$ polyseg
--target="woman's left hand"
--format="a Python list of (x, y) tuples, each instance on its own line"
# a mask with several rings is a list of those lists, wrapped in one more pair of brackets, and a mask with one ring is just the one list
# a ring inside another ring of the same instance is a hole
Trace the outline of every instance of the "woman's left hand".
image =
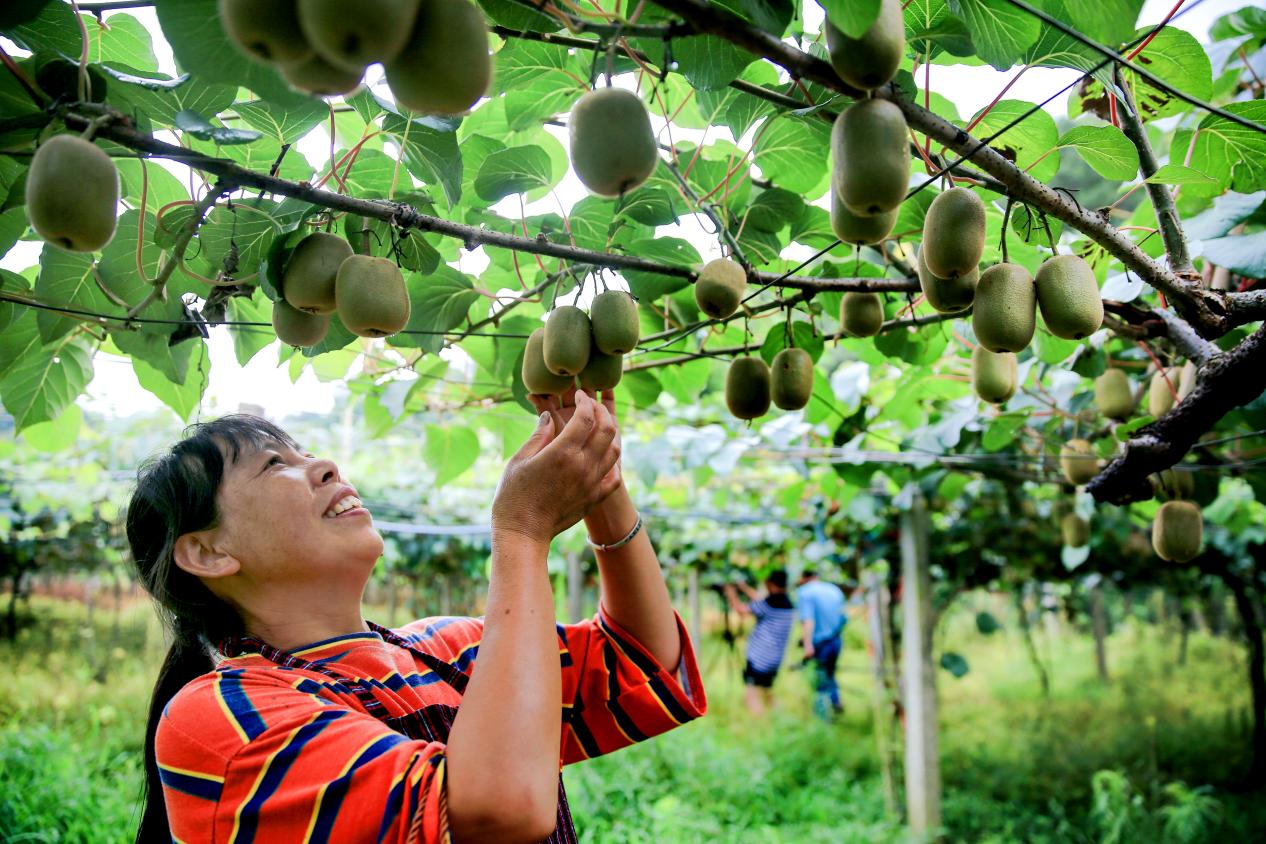
[[(554, 418), (555, 430), (560, 432), (575, 413), (575, 398), (578, 388), (572, 387), (559, 395), (529, 395), (528, 398), (538, 412), (550, 412)], [(601, 393), (601, 403), (617, 423), (616, 444), (621, 444), (613, 389)], [(614, 480), (614, 488), (618, 489), (622, 482), (621, 465), (619, 460), (604, 479), (604, 485), (607, 481)], [(583, 390), (586, 394), (597, 401), (598, 397), (594, 390)]]

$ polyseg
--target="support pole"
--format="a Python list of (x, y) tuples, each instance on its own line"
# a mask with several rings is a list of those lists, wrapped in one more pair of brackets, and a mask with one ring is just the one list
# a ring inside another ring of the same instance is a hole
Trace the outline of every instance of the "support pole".
[(891, 679), (888, 669), (888, 633), (885, 625), (889, 602), (886, 582), (869, 570), (863, 576), (869, 633), (869, 646), (874, 684), (872, 696), (875, 738), (880, 759), (886, 811), (889, 817), (895, 817), (898, 811), (893, 759), (893, 700)]
[(901, 515), (901, 552), (903, 571), (902, 602), (902, 642), (906, 713), (905, 775), (907, 812), (910, 829), (915, 840), (926, 841), (936, 837), (941, 824), (937, 700), (935, 667), (932, 656), (933, 620), (929, 566), (929, 524), (925, 501), (919, 492), (915, 491), (910, 509)]
[(1110, 681), (1106, 656), (1107, 618), (1101, 584), (1096, 583), (1090, 590), (1092, 629), (1095, 645), (1096, 665), (1099, 679), (1104, 682)]

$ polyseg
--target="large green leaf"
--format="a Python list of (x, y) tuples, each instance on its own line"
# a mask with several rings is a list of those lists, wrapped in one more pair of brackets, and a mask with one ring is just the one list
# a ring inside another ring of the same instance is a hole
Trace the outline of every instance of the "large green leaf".
[(1203, 257), (1211, 261), (1217, 266), (1224, 267), (1235, 273), (1257, 279), (1266, 278), (1266, 232), (1257, 232), (1253, 234), (1226, 237), (1203, 241)]
[[(468, 276), (448, 266), (440, 266), (433, 275), (410, 274), (407, 281), (411, 305), (410, 319), (404, 333), (391, 337), (388, 342), (395, 346), (420, 348), (437, 354), (444, 344), (443, 334), (460, 326), (466, 319), (471, 307), (480, 297)], [(406, 332), (424, 332), (412, 335)]]
[[(1167, 27), (1158, 32), (1142, 53), (1132, 61), (1171, 87), (1201, 100), (1210, 100), (1213, 91), (1212, 70), (1208, 55), (1193, 35), (1181, 29)], [(1145, 122), (1188, 112), (1191, 107), (1183, 101), (1140, 77), (1132, 70), (1124, 69), (1123, 73)], [(1080, 111), (1090, 111), (1105, 120), (1111, 118), (1102, 80), (1079, 88), (1077, 96), (1070, 99), (1070, 113), (1074, 116)], [(1138, 29), (1134, 37), (1140, 39), (1150, 34), (1151, 28)]]
[(1008, 69), (1023, 57), (1030, 46), (1038, 40), (1042, 28), (1039, 20), (1025, 11), (1004, 0), (949, 0), (950, 9), (963, 19), (971, 33), (971, 38), (980, 58), (1000, 70)]
[(589, 66), (577, 51), (572, 51), (564, 46), (526, 40), (511, 39), (495, 54), (493, 95), (512, 92), (534, 83), (543, 81), (556, 88), (566, 88), (587, 89)]
[(476, 192), (483, 200), (496, 201), (512, 194), (525, 192), (536, 188), (549, 187), (551, 183), (551, 166), (548, 153), (540, 146), (530, 145), (509, 148), (492, 153), (485, 158), (475, 179), (474, 186)]
[(435, 488), (441, 487), (455, 479), (473, 466), (479, 454), (479, 442), (476, 433), (468, 427), (451, 424), (447, 425), (427, 425), (424, 449), (424, 457), (429, 467), (434, 470), (436, 475), (434, 483)]
[(883, 0), (818, 0), (831, 23), (845, 35), (852, 38), (860, 38), (877, 19)]
[(1001, 100), (978, 124), (973, 134), (982, 139), (991, 138), (997, 133), (1001, 133), (997, 138), (989, 141), (989, 145), (1023, 169), (1032, 168), (1029, 174), (1041, 181), (1049, 181), (1057, 172), (1059, 165), (1058, 155), (1046, 155), (1058, 145), (1059, 133), (1053, 117), (1041, 108), (1026, 116), (1016, 125), (1006, 128), (1011, 123), (1033, 108), (1033, 104), (1015, 100)]
[(701, 90), (712, 90), (724, 87), (736, 79), (755, 58), (753, 54), (720, 37), (709, 35), (698, 35), (673, 40), (673, 56), (680, 70), (692, 85)]
[(181, 344), (190, 347), (185, 356), (187, 370), (182, 373), (181, 383), (175, 383), (163, 372), (151, 366), (135, 354), (132, 359), (133, 368), (140, 385), (157, 397), (177, 414), (182, 421), (188, 421), (194, 409), (198, 407), (209, 382), (211, 365), (206, 344), (199, 340)]
[[(239, 364), (244, 367), (260, 351), (271, 343), (275, 338), (272, 330), (265, 326), (232, 326), (232, 333), (235, 354)], [(250, 297), (235, 297), (229, 300), (228, 315), (233, 322), (271, 323), (273, 303), (263, 293)]]
[(430, 185), (437, 185), (442, 189), (450, 208), (460, 202), (462, 191), (463, 161), (456, 134), (457, 123), (437, 118), (419, 117), (409, 119), (390, 113), (384, 118), (383, 131), (395, 136), (402, 149), (407, 167), (414, 176)]
[(1063, 0), (1072, 20), (1080, 31), (1091, 38), (1110, 45), (1114, 45), (1127, 41), (1133, 35), (1136, 22), (1145, 0)]
[(819, 185), (826, 173), (828, 165), (830, 127), (826, 122), (815, 118), (777, 117), (761, 135), (755, 146), (755, 160), (764, 175), (781, 188), (798, 193), (807, 193)]
[[(680, 238), (663, 237), (636, 241), (629, 245), (628, 251), (636, 256), (668, 264), (684, 267), (700, 264), (702, 260), (694, 246)], [(666, 294), (680, 290), (689, 285), (689, 279), (636, 270), (622, 270), (623, 274), (628, 282), (632, 293), (636, 298), (654, 301)]]
[[(754, 95), (728, 86), (713, 90), (700, 90), (696, 92), (696, 98), (703, 119), (710, 124), (721, 125), (729, 129), (736, 140), (741, 138), (756, 121), (764, 116), (774, 113), (775, 109), (769, 102)], [(777, 72), (765, 61), (748, 66), (739, 77), (743, 80), (767, 88), (774, 88), (778, 81)]]
[(1138, 174), (1139, 162), (1137, 149), (1119, 128), (1108, 126), (1080, 126), (1072, 128), (1059, 139), (1058, 145), (1062, 148), (1075, 149), (1094, 170), (1106, 179), (1121, 181), (1131, 180)]
[(328, 118), (328, 107), (319, 100), (304, 99), (284, 106), (257, 100), (236, 103), (233, 108), (246, 124), (257, 130), (274, 138), (280, 143), (294, 143)]
[(974, 52), (970, 34), (965, 23), (951, 12), (945, 0), (911, 0), (903, 6), (907, 41), (919, 54), (928, 54), (934, 57), (942, 51), (961, 57), (971, 56)]
[(14, 417), (15, 427), (19, 431), (30, 425), (54, 419), (64, 411), (84, 389), (92, 376), (92, 364), (89, 351), (69, 338), (37, 348), (28, 349), (9, 370), (0, 383), (0, 397), (6, 410)]
[[(119, 310), (100, 289), (93, 275), (93, 261), (90, 255), (68, 252), (46, 244), (40, 253), (40, 268), (35, 287), (36, 296), (42, 303), (94, 313), (116, 314)], [(41, 338), (47, 343), (66, 335), (82, 322), (74, 316), (42, 309), (37, 317)]]
[[(136, 118), (141, 125), (148, 123), (163, 126), (174, 125), (177, 113), (188, 111), (201, 114), (217, 114), (233, 105), (237, 89), (231, 85), (210, 83), (200, 77), (188, 76), (181, 84), (168, 87), (155, 88), (141, 82), (133, 83), (117, 80), (112, 82), (110, 92), (111, 103), (120, 110)], [(132, 79), (143, 80), (171, 81), (171, 77), (155, 72), (135, 71), (128, 69)]]
[(150, 34), (141, 21), (127, 13), (115, 13), (104, 24), (94, 16), (88, 15), (83, 16), (89, 39), (89, 63), (111, 62), (142, 70), (155, 70), (159, 63), (154, 53)]
[[(1190, 149), (1189, 166), (1217, 180), (1219, 186), (1228, 186), (1238, 193), (1250, 193), (1266, 188), (1266, 134), (1241, 125), (1218, 115), (1208, 115), (1200, 123), (1193, 144), (1190, 130), (1181, 130), (1176, 133), (1171, 151)], [(1225, 105), (1227, 111), (1258, 123), (1266, 123), (1266, 101), (1250, 101)], [(1221, 192), (1215, 188), (1209, 191), (1214, 193)]]

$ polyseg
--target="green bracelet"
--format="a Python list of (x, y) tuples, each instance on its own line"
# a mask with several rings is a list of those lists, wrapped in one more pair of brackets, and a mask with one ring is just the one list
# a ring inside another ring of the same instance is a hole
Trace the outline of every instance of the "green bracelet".
[(643, 519), (639, 513), (636, 523), (628, 534), (621, 539), (613, 543), (604, 545), (593, 541), (591, 537), (586, 537), (589, 543), (596, 551), (611, 551), (622, 547), (632, 541), (636, 535), (640, 532), (643, 526)]

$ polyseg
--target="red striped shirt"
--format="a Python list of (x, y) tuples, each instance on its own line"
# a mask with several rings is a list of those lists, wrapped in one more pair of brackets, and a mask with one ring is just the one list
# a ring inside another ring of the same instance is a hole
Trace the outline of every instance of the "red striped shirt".
[[(217, 669), (189, 683), (169, 704), (157, 729), (156, 752), (173, 838), (178, 842), (436, 842), (450, 841), (445, 811), (445, 745), (409, 739), (366, 712), (358, 698), (328, 676), (308, 670), (283, 668), (256, 653), (224, 659)], [(591, 620), (558, 627), (562, 684), (562, 765), (611, 752), (667, 731), (705, 713), (706, 698), (688, 636), (678, 618), (683, 661), (674, 677), (631, 637), (601, 612)], [(407, 650), (387, 643), (375, 633), (359, 633), (317, 643), (292, 653), (367, 684), (393, 718), (437, 704), (459, 706), (461, 696)], [(469, 673), (476, 661), (484, 623), (474, 618), (428, 618), (396, 630), (410, 645)]]

